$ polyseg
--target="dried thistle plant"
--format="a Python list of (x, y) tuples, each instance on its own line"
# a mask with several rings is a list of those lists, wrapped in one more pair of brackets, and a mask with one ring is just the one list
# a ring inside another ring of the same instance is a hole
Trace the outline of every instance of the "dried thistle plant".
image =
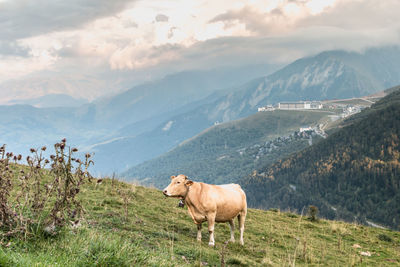
[(79, 149), (68, 147), (64, 138), (60, 143), (54, 145), (55, 153), (48, 159), (43, 155), (47, 148), (36, 149), (30, 148), (31, 155), (26, 157), (27, 167), (16, 167), (22, 159), (21, 155), (17, 156), (10, 152), (6, 153), (5, 144), (0, 149), (0, 236), (14, 236), (21, 235), (26, 236), (43, 232), (55, 234), (57, 230), (73, 221), (76, 223), (83, 216), (83, 208), (77, 197), (81, 187), (86, 181), (91, 181), (92, 178), (88, 171), (89, 166), (93, 164), (90, 153), (85, 155), (85, 160), (76, 159), (74, 155)]

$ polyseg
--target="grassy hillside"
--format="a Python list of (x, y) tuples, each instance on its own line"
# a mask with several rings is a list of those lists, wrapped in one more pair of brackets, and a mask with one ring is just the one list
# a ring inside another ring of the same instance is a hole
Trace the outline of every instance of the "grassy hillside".
[(218, 184), (236, 181), (256, 169), (276, 161), (276, 160), (307, 147), (309, 142), (308, 138), (284, 139), (275, 141), (273, 145), (267, 145), (268, 141), (284, 136), (288, 137), (303, 126), (316, 125), (327, 118), (330, 113), (318, 111), (285, 111), (277, 110), (273, 112), (261, 112), (243, 119), (218, 125), (210, 128), (198, 135), (186, 141), (174, 149), (155, 159), (151, 160), (132, 168), (125, 173), (126, 179), (134, 179), (147, 184), (151, 184), (161, 188), (167, 184), (165, 177), (169, 177), (171, 173), (183, 173), (191, 177), (199, 177), (205, 181)]
[(249, 202), (253, 207), (267, 208), (271, 207), (292, 208), (299, 211), (305, 206), (316, 204), (326, 218), (338, 218), (366, 223), (370, 221), (398, 229), (400, 223), (399, 218), (400, 212), (400, 91), (397, 90), (362, 112), (351, 117), (343, 123), (343, 128), (337, 131), (324, 140), (271, 166), (266, 166), (258, 170), (258, 174), (242, 179), (250, 195)]
[[(15, 238), (9, 239), (2, 237), (0, 248), (0, 266), (217, 266), (221, 266), (222, 256), (226, 266), (286, 266), (291, 265), (351, 266), (398, 265), (400, 257), (400, 233), (396, 232), (340, 222), (322, 220), (313, 222), (306, 217), (288, 213), (283, 213), (276, 210), (266, 211), (250, 209), (246, 223), (245, 238), (245, 246), (241, 247), (238, 243), (223, 245), (230, 238), (227, 224), (218, 224), (216, 228), (216, 248), (210, 248), (207, 244), (208, 234), (203, 230), (203, 243), (196, 243), (196, 228), (185, 209), (178, 208), (176, 199), (166, 198), (157, 190), (105, 179), (100, 183), (86, 183), (79, 195), (85, 210), (85, 214), (80, 226), (76, 228), (67, 228), (55, 236), (31, 238), (24, 241)], [(360, 252), (370, 252), (372, 256), (362, 256)]]

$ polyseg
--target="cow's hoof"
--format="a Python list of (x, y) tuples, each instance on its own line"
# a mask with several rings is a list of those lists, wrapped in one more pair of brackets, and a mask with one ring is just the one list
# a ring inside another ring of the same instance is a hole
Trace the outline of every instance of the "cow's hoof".
[(230, 239), (229, 242), (234, 243), (235, 243), (235, 239)]
[(212, 242), (208, 242), (210, 243), (208, 244), (210, 247), (214, 247), (216, 245)]

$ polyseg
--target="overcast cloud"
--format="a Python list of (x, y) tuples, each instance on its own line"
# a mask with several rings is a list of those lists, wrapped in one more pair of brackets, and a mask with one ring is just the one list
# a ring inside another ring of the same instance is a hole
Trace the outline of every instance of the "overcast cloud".
[[(4, 84), (9, 88), (18, 88), (17, 84), (29, 84), (25, 82), (39, 76), (45, 80), (48, 72), (48, 79), (56, 83), (54, 73), (64, 74), (71, 80), (82, 75), (87, 75), (105, 85), (101, 90), (93, 90), (83, 93), (81, 88), (68, 87), (67, 78), (62, 81), (70, 94), (92, 98), (112, 91), (123, 83), (124, 77), (138, 77), (132, 84), (173, 72), (188, 69), (201, 69), (257, 63), (289, 63), (296, 59), (326, 50), (339, 49), (361, 51), (370, 47), (400, 44), (400, 22), (398, 18), (399, 0), (277, 0), (273, 1), (251, 0), (200, 0), (196, 1), (178, 0), (171, 1), (159, 0), (112, 0), (63, 1), (57, 0), (0, 0), (0, 98), (7, 93)], [(41, 94), (54, 90), (41, 89)], [(113, 86), (113, 81), (120, 81)]]
[(45, 34), (49, 32), (64, 30), (69, 29), (74, 29), (86, 23), (102, 17), (110, 16), (121, 11), (130, 5), (129, 4), (135, 0), (87, 0), (83, 1), (79, 0), (36, 0), (32, 1), (24, 0), (4, 0), (0, 2), (0, 40), (12, 40)]

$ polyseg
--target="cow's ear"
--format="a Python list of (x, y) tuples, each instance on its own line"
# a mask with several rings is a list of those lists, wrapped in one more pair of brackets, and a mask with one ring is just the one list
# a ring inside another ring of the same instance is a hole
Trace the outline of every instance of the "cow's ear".
[(193, 181), (189, 180), (188, 179), (185, 183), (185, 185), (190, 186), (193, 184)]
[(171, 180), (175, 178), (175, 176), (171, 176), (171, 178), (170, 176)]

